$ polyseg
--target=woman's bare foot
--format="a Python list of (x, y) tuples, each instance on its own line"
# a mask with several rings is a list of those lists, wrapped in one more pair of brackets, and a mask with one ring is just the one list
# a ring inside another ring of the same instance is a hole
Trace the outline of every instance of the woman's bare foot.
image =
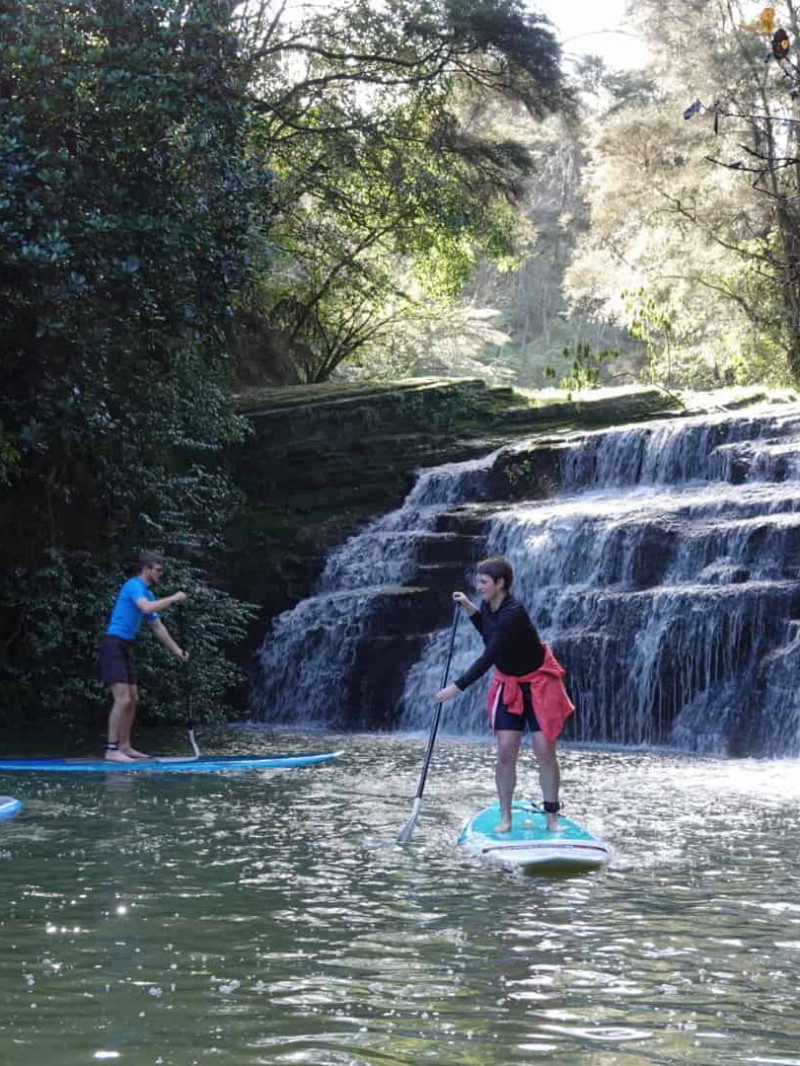
[(111, 761), (127, 763), (136, 761), (124, 752), (116, 749), (107, 749), (104, 757), (106, 761)]
[(557, 814), (546, 813), (547, 825), (547, 829), (552, 832), (560, 832), (561, 830)]
[(493, 828), (493, 834), (503, 833), (508, 833), (511, 829), (511, 819), (502, 818), (499, 824)]
[(125, 754), (129, 756), (132, 760), (139, 759), (148, 759), (152, 758), (151, 756), (141, 752), (137, 750), (132, 747), (128, 747), (123, 749)]

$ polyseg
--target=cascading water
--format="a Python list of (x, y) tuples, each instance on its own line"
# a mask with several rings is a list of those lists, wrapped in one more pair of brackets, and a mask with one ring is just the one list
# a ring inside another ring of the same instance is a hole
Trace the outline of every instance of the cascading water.
[[(506, 554), (516, 567), (515, 595), (527, 605), (536, 624), (568, 669), (568, 686), (578, 708), (566, 735), (580, 740), (632, 744), (666, 744), (697, 751), (744, 750), (795, 753), (800, 749), (800, 703), (788, 680), (800, 654), (791, 621), (800, 611), (800, 415), (794, 410), (783, 415), (727, 416), (596, 433), (568, 444), (561, 450), (562, 493), (547, 502), (517, 504), (488, 518), (486, 554)], [(408, 673), (400, 726), (418, 728), (427, 716), (447, 633), (443, 630), (431, 639), (420, 662)], [(443, 729), (467, 733), (486, 729), (485, 686), (478, 684), (445, 710)], [(470, 626), (453, 665), (456, 677), (481, 650), (480, 639)]]
[(250, 700), (254, 716), (276, 722), (335, 725), (368, 725), (360, 713), (358, 665), (359, 648), (370, 635), (380, 636), (381, 624), (387, 612), (415, 609), (404, 604), (416, 590), (402, 588), (415, 571), (424, 539), (438, 536), (432, 532), (439, 512), (468, 498), (481, 498), (493, 459), (492, 455), (478, 460), (441, 466), (422, 472), (401, 508), (374, 522), (331, 554), (326, 564), (316, 594), (279, 616), (258, 654), (259, 675)]
[[(256, 701), (271, 720), (313, 719), (321, 723), (339, 720), (369, 656), (359, 655), (387, 583), (395, 594), (428, 588), (408, 608), (415, 617), (432, 597), (430, 575), (419, 562), (423, 544), (462, 529), (481, 534), (480, 554), (507, 554), (516, 568), (515, 592), (568, 670), (568, 688), (578, 708), (566, 735), (578, 740), (642, 745), (663, 744), (704, 752), (730, 750), (793, 754), (800, 752), (800, 697), (796, 696), (800, 638), (792, 620), (800, 615), (800, 409), (790, 408), (672, 420), (547, 441), (540, 447), (553, 456), (561, 489), (544, 500), (522, 500), (500, 507), (492, 476), (518, 444), (475, 464), (459, 464), (423, 473), (402, 509), (382, 519), (331, 557), (319, 594), (278, 620), (274, 638), (260, 653), (269, 685)], [(406, 681), (385, 724), (414, 729), (427, 727), (446, 649), (447, 590), (466, 584), (471, 557), (464, 552), (445, 572), (450, 583), (435, 590), (440, 609), (426, 638), (416, 632), (415, 655), (398, 666)], [(478, 683), (444, 710), (443, 730), (461, 733), (485, 731), (485, 683)], [(451, 677), (457, 677), (481, 650), (480, 638), (465, 618), (460, 629)]]

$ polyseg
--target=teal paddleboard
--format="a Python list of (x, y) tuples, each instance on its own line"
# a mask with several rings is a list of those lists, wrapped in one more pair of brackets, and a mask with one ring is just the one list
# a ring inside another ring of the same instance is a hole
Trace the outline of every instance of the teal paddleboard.
[(9, 796), (0, 796), (0, 821), (11, 818), (21, 810), (23, 805), (21, 801)]
[(512, 806), (512, 827), (508, 833), (495, 833), (494, 829), (500, 821), (499, 802), (481, 811), (465, 823), (458, 838), (458, 843), (484, 858), (508, 866), (543, 872), (561, 870), (591, 869), (605, 865), (611, 858), (610, 848), (572, 821), (559, 817), (559, 833), (548, 830), (544, 811), (527, 801), (515, 801)]
[(132, 762), (116, 762), (102, 759), (96, 760), (41, 758), (0, 759), (0, 771), (58, 772), (62, 773), (201, 772), (209, 772), (297, 767), (315, 765), (329, 761), (341, 755), (342, 751), (306, 755), (260, 756), (241, 755), (140, 759)]

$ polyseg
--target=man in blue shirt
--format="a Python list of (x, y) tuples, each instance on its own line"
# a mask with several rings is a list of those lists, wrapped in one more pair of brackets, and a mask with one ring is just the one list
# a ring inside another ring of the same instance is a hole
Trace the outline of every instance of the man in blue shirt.
[(124, 583), (119, 592), (113, 608), (109, 627), (100, 647), (99, 666), (101, 679), (110, 686), (113, 702), (109, 717), (107, 748), (105, 758), (111, 761), (127, 762), (149, 757), (131, 746), (131, 731), (138, 702), (138, 690), (133, 652), (133, 643), (142, 621), (146, 617), (156, 637), (171, 651), (184, 661), (188, 660), (189, 654), (177, 645), (156, 613), (187, 599), (185, 592), (181, 591), (157, 600), (150, 589), (163, 575), (163, 562), (153, 552), (142, 552), (139, 558), (139, 574)]

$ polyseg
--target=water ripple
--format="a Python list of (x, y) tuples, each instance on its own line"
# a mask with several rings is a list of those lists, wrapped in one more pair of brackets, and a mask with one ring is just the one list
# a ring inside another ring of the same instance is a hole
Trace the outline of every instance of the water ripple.
[[(424, 737), (336, 737), (348, 751), (338, 765), (280, 773), (62, 780), (9, 775), (7, 789), (26, 799), (24, 814), (0, 829), (3, 886), (0, 908), (0, 1042), (10, 1066), (32, 1066), (57, 1055), (60, 1066), (117, 1058), (125, 1066), (184, 1066), (216, 1060), (240, 1066), (262, 1063), (371, 1064), (552, 1062), (558, 1064), (799, 1064), (800, 907), (796, 890), (800, 868), (800, 782), (796, 762), (716, 761), (655, 752), (566, 749), (562, 761), (568, 814), (611, 843), (615, 857), (606, 872), (564, 880), (532, 878), (492, 868), (453, 846), (461, 821), (492, 798), (493, 752), (485, 742), (446, 740), (437, 746), (417, 827), (407, 848), (394, 846), (417, 786)], [(537, 797), (534, 768), (523, 760), (519, 791)], [(228, 743), (258, 748), (264, 738), (239, 731)], [(285, 737), (280, 746), (320, 746), (320, 738)]]

